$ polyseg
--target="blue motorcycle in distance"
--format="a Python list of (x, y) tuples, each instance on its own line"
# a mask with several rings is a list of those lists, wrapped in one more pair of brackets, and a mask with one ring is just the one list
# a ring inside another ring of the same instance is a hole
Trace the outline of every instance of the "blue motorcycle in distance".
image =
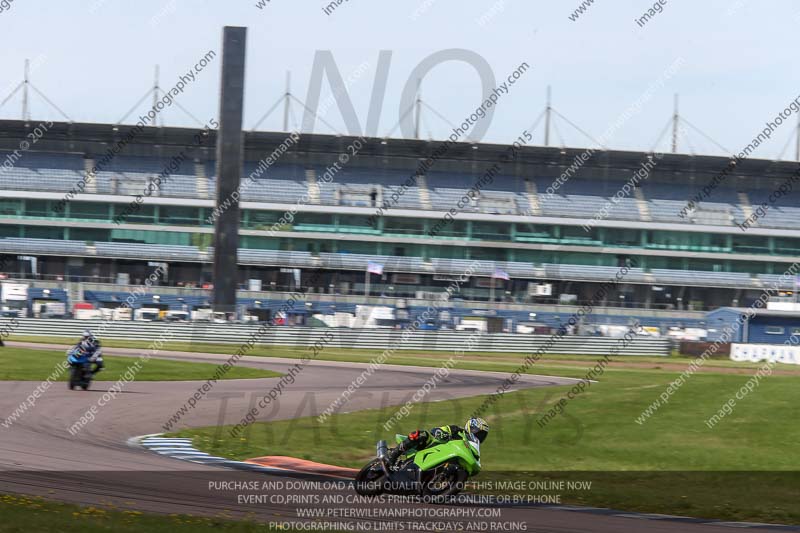
[(90, 384), (92, 380), (93, 374), (91, 368), (92, 364), (88, 355), (78, 347), (74, 347), (67, 351), (67, 360), (70, 366), (69, 382), (68, 383), (69, 389), (72, 390), (76, 387), (80, 387), (84, 390), (88, 390)]

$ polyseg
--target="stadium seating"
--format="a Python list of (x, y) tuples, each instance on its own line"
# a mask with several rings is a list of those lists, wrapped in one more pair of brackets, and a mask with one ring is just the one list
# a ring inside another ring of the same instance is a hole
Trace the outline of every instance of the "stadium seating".
[(0, 240), (0, 251), (7, 253), (32, 253), (43, 252), (49, 255), (82, 255), (86, 253), (86, 243), (82, 241), (72, 241), (53, 239), (4, 238)]
[[(64, 192), (68, 191), (81, 179), (84, 168), (84, 160), (82, 156), (75, 154), (54, 154), (28, 151), (22, 154), (12, 168), (0, 171), (0, 188), (8, 190), (34, 190)], [(0, 161), (5, 161), (11, 152), (0, 152)]]
[(164, 260), (183, 260), (196, 261), (205, 256), (199, 249), (193, 246), (146, 244), (110, 242), (99, 242), (95, 244), (96, 254), (103, 257), (128, 258), (139, 259), (156, 258)]
[[(743, 198), (754, 206), (766, 201), (770, 191), (720, 188), (683, 217), (678, 215), (701, 184), (678, 187), (664, 183), (643, 182), (638, 190), (611, 201), (628, 178), (596, 180), (573, 178), (562, 185), (551, 195), (546, 192), (555, 180), (555, 175), (526, 178), (498, 175), (482, 187), (480, 193), (463, 207), (463, 211), (496, 214), (532, 214), (534, 210), (546, 216), (592, 219), (604, 208), (608, 208), (607, 220), (648, 221), (686, 224), (733, 225), (743, 222), (750, 211)], [(245, 178), (242, 198), (246, 201), (294, 204), (306, 195), (309, 203), (371, 207), (384, 201), (394, 208), (448, 210), (456, 206), (469, 188), (481, 178), (482, 170), (470, 176), (448, 172), (431, 171), (424, 179), (424, 191), (417, 185), (408, 187), (399, 195), (401, 184), (407, 181), (411, 173), (399, 170), (343, 167), (330, 183), (320, 182), (318, 191), (312, 189), (310, 176), (321, 179), (327, 169), (321, 165), (275, 164), (251, 184)], [(0, 190), (25, 190), (67, 192), (83, 178), (87, 164), (93, 163), (79, 154), (31, 152), (26, 152), (13, 168), (0, 173)], [(150, 179), (169, 166), (170, 158), (118, 155), (98, 173), (94, 183), (86, 188), (87, 193), (131, 195), (140, 194)], [(175, 198), (214, 198), (216, 183), (214, 161), (198, 164), (187, 158), (154, 195)], [(794, 229), (800, 217), (800, 202), (786, 196), (770, 209), (769, 215), (758, 220), (757, 227)], [(243, 178), (252, 174), (258, 166), (249, 161), (243, 168)], [(0, 161), (10, 153), (0, 153)]]

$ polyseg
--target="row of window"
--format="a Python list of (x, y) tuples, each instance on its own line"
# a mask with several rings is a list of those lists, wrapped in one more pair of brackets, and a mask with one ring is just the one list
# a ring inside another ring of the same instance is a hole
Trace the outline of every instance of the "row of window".
[[(629, 258), (635, 257), (639, 266), (646, 269), (664, 269), (761, 274), (783, 274), (786, 265), (772, 261), (740, 261), (724, 259), (699, 259), (682, 256), (646, 256), (635, 254), (617, 254), (539, 250), (525, 250), (509, 248), (454, 246), (428, 242), (405, 244), (369, 241), (355, 237), (350, 240), (324, 240), (313, 238), (294, 237), (290, 238), (242, 235), (239, 240), (241, 248), (309, 252), (314, 254), (325, 253), (342, 253), (447, 259), (499, 261), (617, 267)], [(33, 226), (0, 224), (0, 238), (11, 237), (69, 240), (89, 242), (123, 242), (144, 244), (187, 245), (203, 249), (212, 245), (212, 234), (184, 232), (139, 230), (127, 229), (77, 228), (53, 226)]]
[[(765, 326), (765, 333), (771, 335), (785, 335), (785, 328), (782, 326)], [(793, 327), (791, 335), (796, 336), (800, 335), (800, 327)]]
[[(724, 234), (616, 228), (593, 228), (588, 232), (577, 226), (469, 221), (456, 219), (444, 225), (436, 219), (389, 217), (379, 217), (377, 229), (372, 227), (368, 217), (322, 213), (297, 213), (290, 224), (284, 225), (279, 229), (300, 232), (317, 232), (378, 234), (390, 236), (430, 238), (429, 233), (436, 226), (436, 238), (464, 239), (499, 242), (553, 243), (596, 246), (606, 246), (727, 253), (741, 253), (791, 255), (800, 255), (800, 238), (772, 237), (767, 238), (742, 234)], [(137, 211), (126, 217), (127, 223), (208, 227), (209, 208), (142, 204)], [(73, 201), (68, 204), (64, 216), (70, 219), (109, 222), (127, 210), (128, 205)], [(47, 218), (57, 216), (52, 207), (55, 202), (44, 200), (2, 199), (0, 203), (0, 216)], [(282, 211), (242, 210), (241, 223), (242, 229), (269, 230), (286, 215)]]

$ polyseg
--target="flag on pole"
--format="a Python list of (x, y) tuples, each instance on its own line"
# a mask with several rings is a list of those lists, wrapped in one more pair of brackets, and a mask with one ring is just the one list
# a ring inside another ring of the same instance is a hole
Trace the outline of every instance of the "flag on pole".
[(501, 269), (499, 268), (495, 268), (494, 272), (491, 277), (495, 279), (497, 279), (510, 280), (509, 274)]
[(367, 268), (367, 272), (378, 275), (382, 275), (383, 271), (384, 265), (373, 261), (368, 261)]

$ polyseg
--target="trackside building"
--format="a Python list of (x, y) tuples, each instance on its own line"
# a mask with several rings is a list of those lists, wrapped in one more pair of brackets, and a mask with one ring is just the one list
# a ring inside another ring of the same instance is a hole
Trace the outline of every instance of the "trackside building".
[[(754, 310), (742, 307), (724, 307), (707, 313), (708, 341), (713, 342), (719, 339), (724, 331), (729, 329), (733, 332), (730, 339), (731, 343), (762, 344), (772, 344), (777, 345), (786, 343), (793, 336), (800, 336), (800, 311), (790, 311), (767, 309)], [(742, 326), (737, 329), (732, 325), (741, 320)]]

